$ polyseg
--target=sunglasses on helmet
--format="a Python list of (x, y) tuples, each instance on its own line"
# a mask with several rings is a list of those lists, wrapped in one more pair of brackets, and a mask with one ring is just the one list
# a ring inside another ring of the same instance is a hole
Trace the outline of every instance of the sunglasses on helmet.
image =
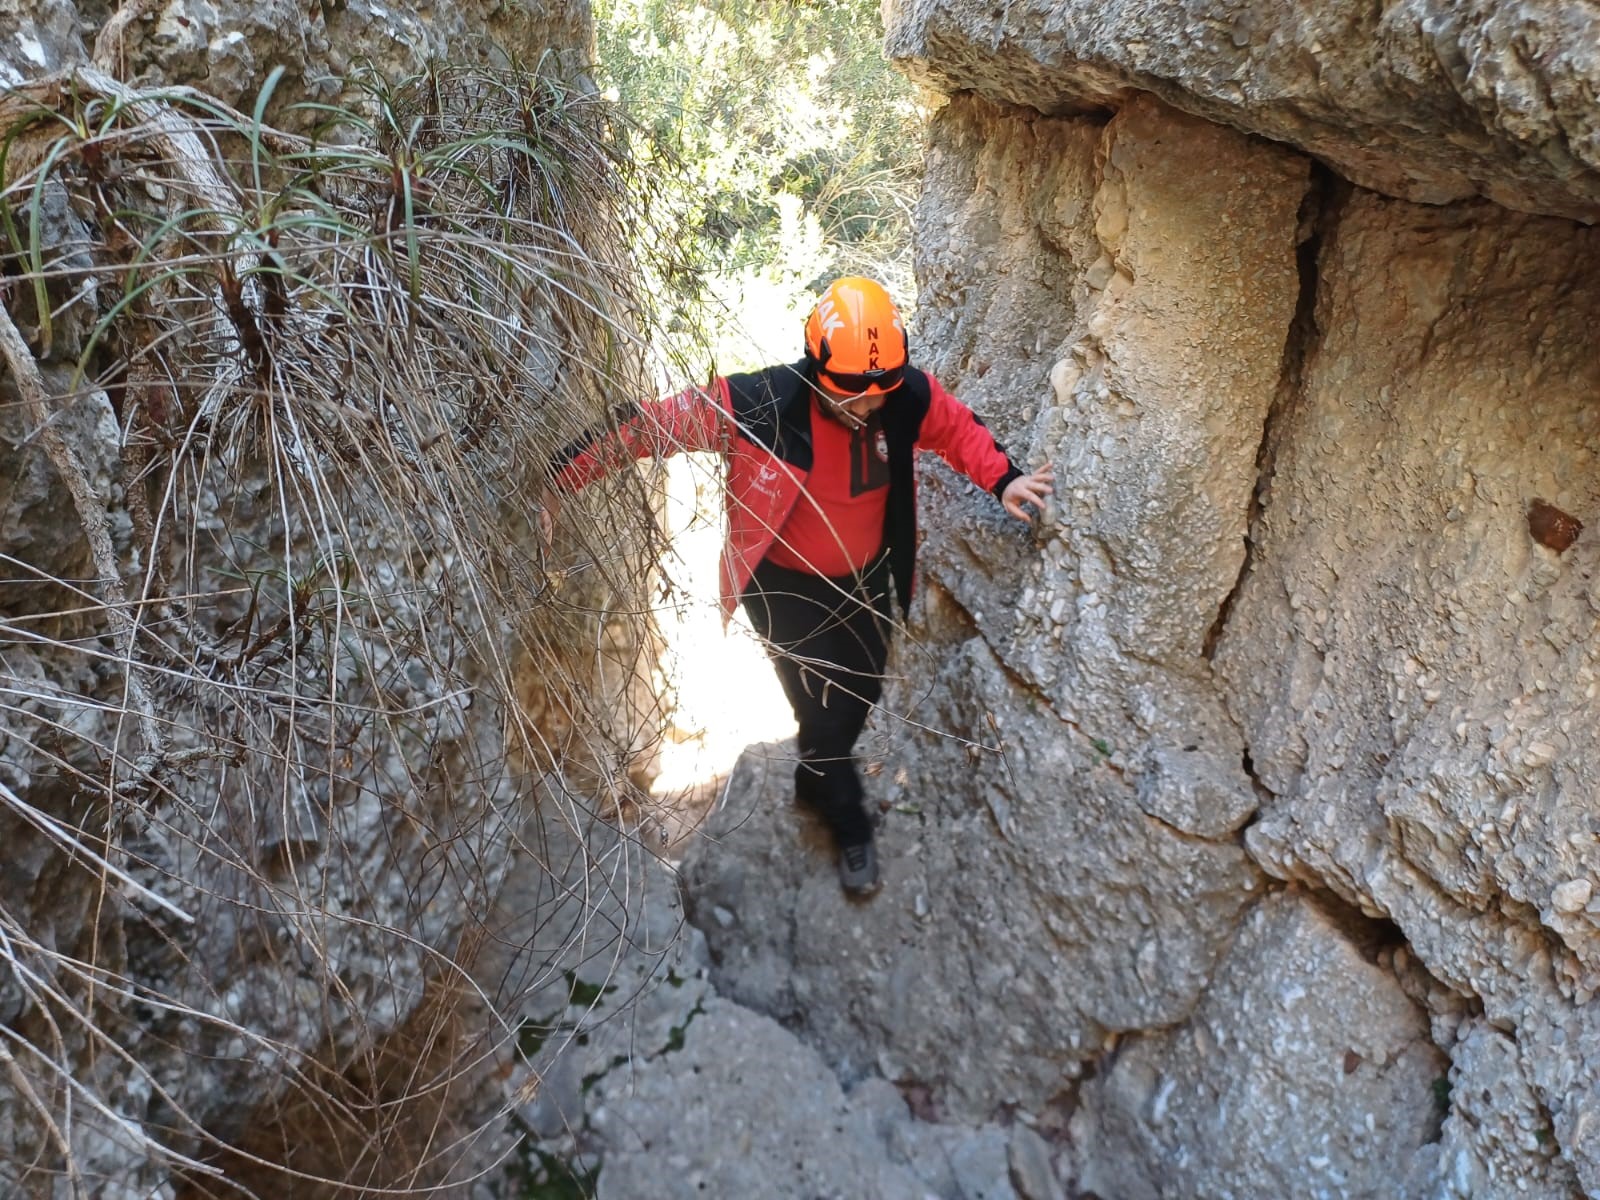
[(876, 386), (885, 391), (897, 388), (904, 378), (905, 366), (899, 366), (856, 373), (834, 371), (824, 367), (819, 367), (820, 375), (838, 391), (851, 394), (861, 394)]

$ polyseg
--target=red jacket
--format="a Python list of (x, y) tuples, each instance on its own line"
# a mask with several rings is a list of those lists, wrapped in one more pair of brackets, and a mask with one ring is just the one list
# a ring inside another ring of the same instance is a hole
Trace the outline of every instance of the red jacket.
[[(664, 398), (619, 410), (611, 427), (590, 432), (563, 450), (553, 465), (556, 486), (574, 491), (634, 458), (667, 456), (682, 451), (720, 451), (725, 459), (727, 534), (720, 565), (719, 591), (725, 615), (731, 615), (746, 584), (801, 496), (812, 462), (810, 427), (812, 385), (809, 364), (804, 362), (716, 378), (705, 388), (693, 387)], [(931, 450), (998, 498), (1020, 472), (975, 414), (930, 376), (909, 368), (901, 386), (891, 393), (882, 411), (890, 452), (890, 488), (884, 535), (902, 610), (910, 603), (916, 536), (914, 450)]]

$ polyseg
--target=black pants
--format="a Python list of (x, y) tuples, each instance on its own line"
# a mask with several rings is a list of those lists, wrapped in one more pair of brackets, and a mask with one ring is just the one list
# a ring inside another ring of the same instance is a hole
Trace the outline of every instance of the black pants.
[(863, 803), (863, 790), (853, 755), (854, 745), (872, 708), (881, 695), (887, 657), (890, 616), (888, 556), (884, 555), (857, 577), (826, 578), (761, 562), (741, 599), (754, 628), (763, 639), (798, 723), (799, 763), (795, 771), (796, 799), (817, 810), (841, 846), (869, 841), (873, 829)]

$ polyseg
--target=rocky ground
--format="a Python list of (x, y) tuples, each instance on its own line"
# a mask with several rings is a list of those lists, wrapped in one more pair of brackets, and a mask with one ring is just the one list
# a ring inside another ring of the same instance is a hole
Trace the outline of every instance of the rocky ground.
[[(604, 895), (552, 886), (540, 871), (521, 872), (505, 900), (525, 948), (501, 968), (498, 986), (525, 993), (520, 1043), (527, 1061), (506, 1081), (510, 1094), (533, 1094), (514, 1111), (513, 1122), (529, 1135), (505, 1194), (536, 1197), (591, 1194), (601, 1200), (880, 1198), (884, 1200), (1062, 1200), (1074, 1194), (1062, 1120), (1027, 1115), (976, 1125), (944, 1119), (937, 1088), (906, 1075), (891, 1060), (826, 1053), (804, 1035), (817, 1010), (837, 1006), (889, 1008), (906, 985), (885, 962), (881, 990), (846, 996), (819, 995), (808, 980), (827, 976), (785, 960), (780, 945), (802, 956), (861, 955), (864, 925), (917, 918), (930, 904), (897, 827), (916, 817), (895, 809), (885, 819), (886, 887), (871, 903), (851, 903), (839, 892), (824, 831), (788, 801), (792, 744), (751, 747), (680, 865), (661, 860), (626, 841), (597, 834), (582, 854), (571, 833), (541, 833), (557, 877), (578, 880), (585, 862), (610, 884)], [(763, 897), (794, 897), (787, 928), (774, 929)]]

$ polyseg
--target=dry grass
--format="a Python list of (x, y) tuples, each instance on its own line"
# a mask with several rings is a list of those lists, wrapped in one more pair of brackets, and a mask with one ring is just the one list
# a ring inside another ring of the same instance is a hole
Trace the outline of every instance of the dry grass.
[(531, 776), (570, 766), (570, 820), (635, 793), (661, 721), (647, 683), (655, 645), (648, 603), (659, 534), (645, 476), (591, 489), (568, 509), (571, 546), (550, 558), (528, 524), (553, 451), (651, 385), (640, 369), (652, 319), (629, 250), (647, 247), (656, 279), (681, 271), (670, 231), (649, 237), (649, 181), (632, 179), (607, 107), (538, 70), (497, 75), (440, 68), (397, 89), (374, 84), (360, 111), (324, 111), (314, 138), (276, 132), (250, 116), (188, 91), (136, 92), (90, 70), (0, 97), (0, 207), (6, 223), (0, 350), (7, 368), (0, 473), (53, 484), (55, 526), (82, 530), (59, 542), (14, 528), (0, 546), (0, 834), (13, 865), (0, 898), (0, 1168), (0, 1189), (79, 1197), (116, 1185), (154, 1196), (176, 1181), (192, 1196), (301, 1193), (388, 1194), (444, 1185), (469, 1167), (474, 1136), (453, 1099), (503, 1048), (463, 1031), (463, 1011), (491, 1021), (469, 972), (479, 938), (466, 914), (486, 912), (501, 885)]

